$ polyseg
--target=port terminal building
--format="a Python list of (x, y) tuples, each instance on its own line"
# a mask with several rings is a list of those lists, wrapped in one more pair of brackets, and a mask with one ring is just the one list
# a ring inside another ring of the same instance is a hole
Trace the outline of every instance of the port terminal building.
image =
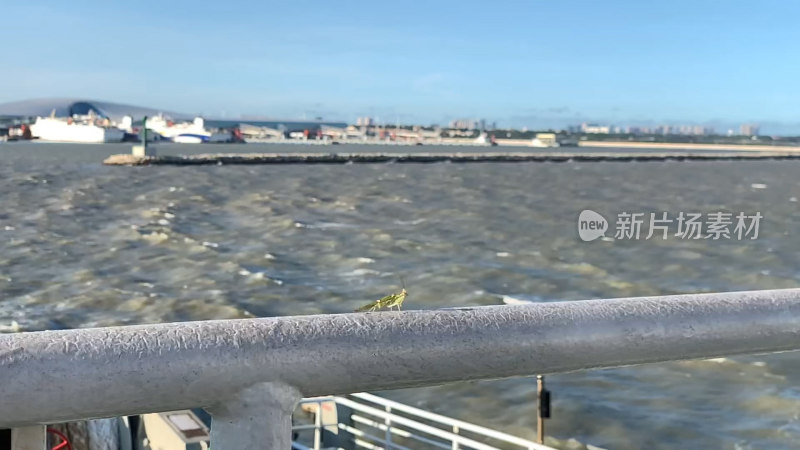
[[(39, 98), (6, 103), (0, 103), (0, 125), (7, 124), (32, 123), (38, 117), (68, 117), (93, 115), (120, 124), (125, 116), (131, 116), (135, 121), (139, 121), (145, 116), (152, 117), (158, 115), (162, 115), (176, 121), (191, 121), (196, 115), (177, 112), (154, 108), (123, 104), (105, 101), (92, 100), (77, 98)], [(290, 131), (317, 130), (324, 126), (329, 127), (345, 128), (347, 124), (343, 122), (316, 120), (317, 121), (279, 120), (223, 119), (210, 117), (204, 120), (208, 126), (218, 128), (234, 128), (242, 124), (246, 124)]]

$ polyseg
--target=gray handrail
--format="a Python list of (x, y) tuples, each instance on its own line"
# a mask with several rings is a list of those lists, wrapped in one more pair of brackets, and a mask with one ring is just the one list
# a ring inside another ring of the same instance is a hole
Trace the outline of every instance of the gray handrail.
[[(215, 418), (212, 442), (224, 435), (230, 449), (253, 444), (255, 438), (273, 442), (275, 448), (288, 448), (291, 411), (301, 396), (316, 396), (439, 384), (448, 382), (551, 373), (656, 362), (800, 349), (800, 289), (561, 302), (438, 310), (302, 316), (51, 331), (0, 335), (0, 428), (208, 406)], [(275, 425), (254, 430), (240, 418), (256, 414)]]

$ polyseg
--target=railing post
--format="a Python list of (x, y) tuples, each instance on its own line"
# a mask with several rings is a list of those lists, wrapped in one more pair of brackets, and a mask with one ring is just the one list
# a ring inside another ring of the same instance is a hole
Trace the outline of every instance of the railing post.
[[(388, 450), (391, 448), (392, 439), (391, 432), (391, 421), (388, 415), (385, 421), (386, 428), (385, 437), (385, 448)], [(384, 410), (388, 413), (391, 413), (391, 407), (387, 405)]]
[(42, 425), (36, 425), (27, 427), (13, 428), (11, 431), (11, 450), (46, 450), (46, 427)]
[(316, 403), (315, 419), (314, 438), (314, 450), (320, 450), (321, 446), (322, 428), (322, 402), (320, 401)]
[[(452, 450), (458, 450), (460, 449), (459, 442), (455, 440), (453, 440), (452, 445)], [(452, 430), (453, 434), (454, 434), (458, 435), (459, 431), (459, 427), (457, 425), (453, 425)]]
[(207, 409), (212, 416), (211, 433), (211, 448), (222, 449), (290, 449), (292, 444), (292, 413), (302, 396), (296, 388), (284, 383), (273, 382), (256, 384), (239, 392), (236, 396), (221, 404)]
[(323, 444), (328, 447), (340, 448), (346, 450), (355, 450), (356, 448), (354, 435), (344, 429), (344, 427), (355, 427), (352, 417), (354, 413), (353, 409), (335, 402), (335, 404), (337, 418), (335, 427), (330, 427), (326, 426), (323, 435)]
[(544, 443), (544, 417), (542, 409), (542, 399), (544, 388), (544, 377), (541, 375), (537, 375), (537, 441), (540, 445)]

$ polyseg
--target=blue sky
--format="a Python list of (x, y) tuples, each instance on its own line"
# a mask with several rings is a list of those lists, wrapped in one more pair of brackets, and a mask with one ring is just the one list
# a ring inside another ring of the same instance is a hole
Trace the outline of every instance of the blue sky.
[(0, 102), (50, 96), (83, 97), (228, 118), (250, 115), (286, 118), (314, 117), (351, 120), (365, 114), (390, 122), (444, 123), (456, 117), (482, 117), (505, 126), (550, 127), (591, 120), (617, 124), (704, 123), (724, 128), (752, 121), (762, 123), (762, 132), (800, 133), (800, 2), (782, 1), (518, 1), (479, 2), (475, 1), (382, 2), (350, 1), (232, 1), (94, 2), (76, 0), (4, 3), (0, 42), (4, 42), (0, 67)]

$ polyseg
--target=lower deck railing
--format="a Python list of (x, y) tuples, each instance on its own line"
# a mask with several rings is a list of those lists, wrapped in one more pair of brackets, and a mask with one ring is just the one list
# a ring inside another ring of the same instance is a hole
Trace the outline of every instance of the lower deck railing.
[(359, 393), (346, 396), (328, 396), (305, 399), (300, 402), (303, 409), (309, 411), (313, 415), (312, 423), (292, 426), (299, 433), (299, 437), (293, 444), (293, 448), (300, 450), (324, 450), (326, 444), (332, 444), (329, 448), (405, 449), (434, 448), (453, 450), (465, 449), (486, 450), (512, 449), (531, 450), (553, 450), (546, 446), (508, 434), (427, 411), (367, 393)]

